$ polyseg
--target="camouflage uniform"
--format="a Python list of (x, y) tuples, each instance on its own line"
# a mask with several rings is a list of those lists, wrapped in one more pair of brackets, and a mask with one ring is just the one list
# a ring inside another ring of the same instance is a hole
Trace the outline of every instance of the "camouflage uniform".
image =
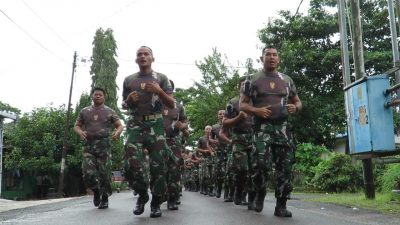
[(216, 155), (214, 158), (213, 165), (213, 169), (214, 171), (213, 176), (211, 179), (212, 183), (215, 184), (216, 191), (217, 193), (217, 197), (219, 197), (222, 189), (223, 184), (225, 184), (225, 192), (227, 193), (230, 187), (231, 182), (229, 181), (232, 181), (232, 177), (228, 176), (231, 174), (227, 173), (227, 171), (229, 168), (227, 163), (228, 157), (227, 153), (228, 149), (228, 147), (221, 139), (220, 141), (219, 135), (220, 129), (221, 131), (222, 124), (218, 123), (212, 126), (212, 130), (211, 135), (212, 138), (218, 140), (218, 144), (217, 144), (215, 149)]
[(82, 109), (77, 119), (77, 123), (83, 124), (87, 133), (86, 141), (84, 147), (82, 167), (83, 173), (83, 179), (86, 186), (91, 189), (99, 189), (101, 195), (105, 194), (112, 195), (111, 184), (111, 179), (110, 162), (109, 158), (110, 154), (110, 142), (109, 137), (110, 129), (115, 122), (119, 120), (118, 115), (110, 108), (106, 106), (100, 107), (89, 106)]
[[(213, 176), (213, 160), (213, 156), (208, 153), (207, 154), (203, 154), (203, 161), (200, 162), (199, 169), (200, 190), (201, 193), (206, 195), (211, 193), (212, 191), (212, 184), (213, 184), (211, 179)], [(204, 149), (208, 149), (209, 147), (209, 141), (208, 136), (204, 136), (198, 139), (198, 148)]]
[[(141, 195), (147, 195), (147, 189), (150, 187), (152, 195), (152, 201), (151, 205), (156, 207), (160, 205), (167, 191), (166, 182), (166, 167), (164, 157), (162, 153), (162, 149), (168, 149), (165, 139), (163, 120), (161, 112), (162, 104), (161, 100), (157, 95), (145, 90), (146, 83), (153, 82), (157, 82), (163, 91), (168, 94), (172, 94), (172, 88), (167, 77), (164, 74), (153, 72), (152, 75), (143, 75), (136, 73), (125, 78), (123, 85), (123, 99), (126, 99), (131, 92), (136, 91), (140, 97), (138, 102), (130, 105), (124, 103), (123, 107), (129, 110), (130, 116), (127, 122), (127, 139), (125, 149), (125, 176), (128, 181), (131, 188)], [(150, 181), (145, 175), (145, 148), (149, 153)]]
[(234, 182), (233, 163), (233, 159), (232, 150), (233, 146), (232, 145), (228, 145), (225, 149), (226, 153), (226, 159), (224, 163), (224, 178), (223, 182), (224, 186), (224, 201), (227, 202), (231, 202), (233, 201), (234, 189)]
[(286, 199), (292, 190), (291, 175), (292, 177), (292, 166), (290, 158), (291, 154), (289, 146), (289, 142), (286, 131), (288, 114), (286, 106), (289, 98), (297, 95), (296, 88), (292, 80), (289, 76), (279, 73), (268, 73), (261, 71), (251, 76), (251, 90), (248, 94), (242, 88), (242, 92), (250, 98), (255, 107), (259, 107), (268, 106), (271, 111), (271, 116), (266, 119), (254, 116), (254, 149), (252, 155), (252, 182), (257, 193), (256, 198), (256, 204), (259, 203), (255, 208), (256, 211), (261, 211), (263, 202), (266, 192), (267, 182), (272, 172), (273, 164), (275, 168), (275, 197), (278, 199)]
[(175, 127), (175, 122), (179, 121), (186, 124), (186, 115), (183, 106), (177, 102), (175, 102), (175, 109), (169, 109), (164, 106), (162, 111), (163, 113), (165, 133), (166, 133), (166, 140), (168, 145), (172, 151), (172, 155), (168, 158), (167, 165), (168, 169), (167, 176), (167, 185), (169, 198), (169, 202), (177, 201), (181, 190), (181, 172), (183, 164), (182, 154), (183, 148), (182, 137), (181, 133), (179, 129)]
[[(254, 198), (254, 190), (252, 189), (251, 182), (248, 181), (250, 171), (248, 170), (251, 168), (250, 163), (251, 157), (250, 157), (253, 147), (252, 143), (253, 139), (252, 122), (252, 117), (248, 116), (247, 118), (236, 125), (232, 129), (232, 152), (230, 157), (232, 161), (231, 170), (233, 178), (233, 184), (235, 188), (235, 204), (242, 204), (240, 203), (246, 199), (242, 199), (241, 193), (245, 191), (249, 192), (249, 197), (250, 203)], [(225, 117), (230, 119), (234, 118), (239, 115), (239, 96), (238, 96), (230, 100), (225, 111)]]
[[(201, 186), (200, 177), (200, 163), (192, 163), (192, 165), (190, 171), (190, 182), (192, 186), (192, 191), (194, 191), (196, 192), (200, 190), (200, 184)], [(192, 159), (196, 157), (199, 158), (203, 158), (198, 155), (196, 156), (197, 153), (194, 153), (193, 152), (191, 160)]]

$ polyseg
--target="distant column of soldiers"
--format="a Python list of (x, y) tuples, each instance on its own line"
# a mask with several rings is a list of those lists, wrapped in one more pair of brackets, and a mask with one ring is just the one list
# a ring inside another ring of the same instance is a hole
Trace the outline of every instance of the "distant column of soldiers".
[(277, 71), (280, 61), (276, 47), (268, 46), (263, 49), (261, 59), (264, 69), (251, 75), (240, 78), (238, 95), (227, 103), (226, 110), (218, 110), (218, 123), (211, 126), (206, 126), (204, 135), (198, 141), (196, 151), (185, 155), (185, 187), (190, 191), (199, 191), (204, 195), (220, 197), (222, 188), (224, 185), (224, 202), (233, 202), (237, 205), (247, 205), (249, 210), (262, 212), (267, 189), (268, 181), (274, 185), (276, 201), (274, 215), (280, 217), (291, 217), (292, 213), (286, 208), (286, 203), (292, 190), (292, 165), (294, 161), (294, 142), (291, 127), (287, 121), (290, 114), (294, 115), (302, 109), (302, 104), (293, 81), (290, 77)]

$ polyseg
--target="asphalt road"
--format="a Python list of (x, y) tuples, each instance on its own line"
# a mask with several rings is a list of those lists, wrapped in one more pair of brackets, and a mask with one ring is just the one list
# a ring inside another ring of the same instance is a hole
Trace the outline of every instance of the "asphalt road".
[(293, 218), (280, 218), (273, 216), (275, 201), (272, 197), (272, 193), (269, 193), (265, 202), (264, 209), (261, 213), (250, 211), (244, 206), (237, 206), (232, 203), (226, 203), (221, 199), (206, 196), (193, 192), (183, 192), (182, 203), (177, 211), (167, 211), (165, 202), (161, 208), (164, 216), (157, 218), (149, 218), (150, 211), (148, 202), (145, 212), (139, 216), (132, 215), (132, 211), (137, 197), (134, 197), (131, 192), (126, 191), (121, 193), (114, 193), (110, 198), (110, 208), (104, 210), (100, 210), (92, 206), (92, 196), (87, 196), (73, 199), (66, 201), (39, 205), (25, 208), (6, 211), (0, 213), (0, 224), (11, 225), (27, 224), (32, 225), (65, 225), (69, 224), (90, 225), (126, 225), (130, 224), (151, 225), (228, 225), (270, 225), (282, 224), (311, 225), (381, 225), (385, 224), (390, 225), (400, 225), (400, 217), (385, 215), (372, 211), (357, 209), (329, 204), (324, 204), (301, 201), (302, 196), (293, 196), (294, 199), (288, 202), (288, 208), (293, 214)]

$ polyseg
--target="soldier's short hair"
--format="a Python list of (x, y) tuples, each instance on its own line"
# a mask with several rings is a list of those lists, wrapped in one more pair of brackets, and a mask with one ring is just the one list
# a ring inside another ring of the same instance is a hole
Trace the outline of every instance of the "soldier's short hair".
[(103, 92), (104, 95), (106, 95), (106, 92), (103, 88), (99, 87), (94, 87), (91, 92), (91, 95), (93, 95), (95, 91), (99, 91)]
[(147, 48), (150, 52), (153, 57), (153, 52), (151, 48), (147, 46), (143, 45), (144, 46), (140, 46), (140, 48)]
[(271, 45), (266, 45), (262, 50), (262, 55), (264, 55), (265, 50), (268, 49), (274, 49), (278, 50), (275, 46)]
[(175, 89), (174, 82), (171, 80), (169, 80), (169, 81), (171, 85), (172, 91)]

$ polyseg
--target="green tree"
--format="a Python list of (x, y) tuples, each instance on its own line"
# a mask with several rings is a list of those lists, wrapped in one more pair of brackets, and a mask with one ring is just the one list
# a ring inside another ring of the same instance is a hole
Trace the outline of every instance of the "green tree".
[[(303, 112), (292, 121), (296, 130), (297, 138), (300, 142), (308, 142), (325, 145), (331, 147), (336, 134), (346, 131), (346, 124), (343, 85), (341, 67), (341, 58), (339, 34), (338, 16), (336, 12), (336, 0), (311, 0), (307, 15), (298, 14), (294, 15), (287, 11), (279, 11), (280, 17), (269, 22), (265, 28), (259, 30), (258, 35), (261, 41), (266, 44), (271, 44), (278, 47), (281, 59), (280, 70), (293, 78), (297, 86), (299, 95), (304, 105)], [(388, 28), (386, 1), (380, 0), (378, 1), (362, 1), (361, 5), (366, 72), (370, 75), (383, 72), (391, 67), (391, 61), (390, 32)]]
[(18, 115), (22, 112), (17, 108), (13, 107), (6, 103), (3, 103), (1, 100), (0, 102), (0, 111), (7, 111), (12, 112)]
[[(38, 108), (28, 114), (24, 114), (17, 122), (15, 127), (8, 132), (8, 144), (12, 147), (5, 154), (4, 164), (6, 169), (20, 169), (28, 171), (47, 172), (57, 175), (60, 168), (61, 155), (63, 147), (64, 127), (66, 110), (64, 106), (57, 108), (50, 107), (48, 108)], [(68, 147), (70, 157), (77, 158), (79, 154), (74, 154), (77, 149), (77, 147), (73, 144)], [(74, 140), (72, 132), (68, 132), (68, 140)], [(68, 127), (72, 127), (73, 122), (71, 122)]]
[[(117, 49), (117, 45), (113, 35), (112, 29), (108, 29), (105, 31), (101, 28), (97, 29), (93, 42), (92, 61), (90, 74), (92, 75), (92, 81), (91, 88), (100, 87), (106, 91), (106, 97), (105, 104), (117, 112), (122, 120), (123, 116), (117, 104), (118, 99), (117, 94), (118, 87), (116, 83), (116, 79), (119, 66), (115, 58), (117, 55), (116, 51)], [(111, 159), (113, 163), (113, 169), (118, 169), (122, 168), (123, 149), (123, 139), (121, 138), (117, 141), (113, 141), (111, 145)], [(83, 108), (86, 104), (89, 105), (90, 96), (82, 95), (79, 104), (79, 108)]]
[(186, 111), (190, 120), (190, 124), (194, 131), (194, 136), (190, 137), (196, 140), (203, 135), (204, 127), (207, 125), (211, 125), (217, 123), (217, 111), (221, 109), (225, 109), (226, 103), (232, 98), (238, 94), (239, 70), (229, 65), (226, 57), (223, 59), (221, 54), (214, 47), (212, 54), (204, 58), (203, 61), (196, 63), (202, 74), (202, 78), (199, 82), (195, 82), (194, 86), (185, 90), (180, 90), (174, 95), (186, 105)]
[(118, 99), (117, 94), (118, 87), (116, 83), (116, 79), (118, 71), (119, 66), (115, 58), (117, 55), (116, 51), (118, 47), (114, 38), (112, 29), (108, 29), (105, 31), (101, 28), (97, 29), (92, 45), (93, 43), (92, 58), (91, 56), (92, 63), (90, 73), (92, 77), (92, 81), (91, 88), (98, 87), (104, 88), (107, 94), (105, 104), (115, 110), (120, 116), (121, 114), (117, 104)]

